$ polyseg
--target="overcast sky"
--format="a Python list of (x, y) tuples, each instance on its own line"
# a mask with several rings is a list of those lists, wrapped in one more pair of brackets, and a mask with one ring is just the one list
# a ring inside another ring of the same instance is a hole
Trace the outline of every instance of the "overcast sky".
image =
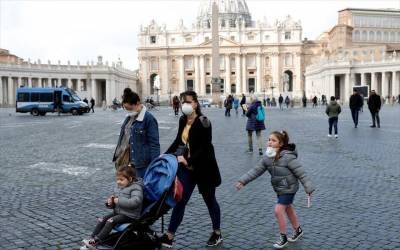
[[(166, 23), (168, 27), (175, 26), (182, 17), (185, 26), (190, 27), (195, 20), (201, 0), (183, 0), (177, 1), (157, 0), (104, 0), (100, 1), (92, 0), (0, 0), (0, 48), (8, 49), (12, 53), (27, 60), (29, 57), (33, 62), (39, 58), (43, 63), (50, 59), (54, 64), (59, 60), (65, 64), (69, 59), (73, 65), (79, 60), (82, 64), (92, 60), (96, 61), (98, 55), (102, 55), (105, 61), (116, 61), (119, 56), (126, 68), (137, 69), (137, 35), (140, 24), (146, 25), (153, 19), (160, 23)], [(291, 0), (246, 0), (253, 20), (262, 20), (265, 15), (271, 24), (278, 18), (283, 18), (287, 15), (291, 15), (295, 20), (301, 20), (303, 31), (303, 38), (314, 39), (323, 32), (333, 27), (337, 22), (337, 11), (348, 7), (359, 8), (399, 8), (400, 0), (355, 0), (351, 1), (335, 0)]]

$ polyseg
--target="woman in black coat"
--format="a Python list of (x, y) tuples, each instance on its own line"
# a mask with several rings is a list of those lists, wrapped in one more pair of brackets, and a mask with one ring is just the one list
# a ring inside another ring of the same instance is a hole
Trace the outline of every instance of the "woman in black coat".
[(212, 144), (212, 130), (210, 121), (201, 113), (200, 106), (197, 99), (197, 94), (193, 91), (187, 91), (182, 94), (182, 112), (185, 114), (180, 117), (178, 133), (174, 141), (166, 153), (176, 154), (179, 164), (177, 176), (183, 185), (183, 196), (181, 201), (173, 209), (167, 233), (163, 235), (161, 239), (164, 247), (172, 247), (173, 240), (175, 233), (183, 218), (186, 204), (189, 200), (196, 185), (198, 185), (198, 188), (207, 206), (213, 225), (213, 231), (210, 238), (207, 242), (207, 246), (215, 246), (222, 242), (222, 238), (220, 230), (220, 208), (215, 196), (215, 191), (221, 182), (221, 178), (215, 155), (214, 148)]

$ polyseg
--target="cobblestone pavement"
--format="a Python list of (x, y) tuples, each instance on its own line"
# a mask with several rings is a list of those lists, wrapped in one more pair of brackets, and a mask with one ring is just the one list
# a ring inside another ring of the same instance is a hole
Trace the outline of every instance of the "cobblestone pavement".
[[(0, 207), (0, 249), (77, 249), (82, 238), (87, 236), (95, 226), (95, 217), (105, 213), (104, 200), (111, 190), (114, 182), (114, 169), (111, 159), (121, 123), (125, 116), (123, 112), (99, 111), (81, 116), (63, 115), (59, 117), (51, 114), (44, 117), (33, 117), (27, 114), (16, 114), (10, 109), (0, 109)], [(263, 134), (264, 141), (272, 130), (286, 129), (298, 148), (301, 161), (317, 188), (311, 209), (306, 207), (306, 196), (302, 187), (296, 196), (295, 205), (305, 233), (303, 239), (296, 243), (290, 244), (289, 249), (400, 249), (400, 106), (385, 106), (381, 113), (382, 129), (370, 129), (370, 115), (368, 111), (361, 112), (359, 128), (353, 127), (349, 110), (345, 108), (339, 119), (339, 139), (327, 138), (327, 119), (322, 108), (293, 109), (281, 111), (277, 109), (267, 110), (266, 130)], [(212, 121), (214, 143), (223, 181), (217, 192), (222, 212), (222, 226), (224, 242), (220, 249), (270, 249), (278, 234), (278, 228), (273, 212), (276, 197), (269, 183), (267, 173), (238, 192), (233, 187), (239, 176), (255, 165), (260, 156), (246, 154), (247, 138), (244, 130), (246, 119), (240, 116), (224, 117), (224, 110), (211, 108), (203, 111)], [(178, 231), (174, 249), (203, 249), (211, 230), (211, 224), (205, 204), (196, 190), (187, 207), (183, 223)], [(159, 122), (162, 151), (165, 150), (176, 134), (177, 118), (172, 115), (172, 110), (164, 108), (154, 113)], [(154, 226), (160, 229), (157, 221)]]

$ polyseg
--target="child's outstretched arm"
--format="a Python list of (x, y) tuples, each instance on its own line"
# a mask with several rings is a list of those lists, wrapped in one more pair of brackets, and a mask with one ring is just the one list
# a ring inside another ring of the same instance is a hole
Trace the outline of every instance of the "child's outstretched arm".
[(299, 179), (303, 186), (307, 194), (311, 194), (315, 189), (311, 181), (307, 175), (306, 174), (302, 166), (298, 160), (296, 159), (294, 159), (290, 161), (289, 160), (288, 167), (295, 176)]
[[(261, 159), (255, 167), (239, 178), (238, 182), (242, 184), (243, 186), (252, 181), (264, 173), (267, 169), (267, 165), (265, 165), (263, 159)], [(241, 188), (240, 186), (239, 190)]]

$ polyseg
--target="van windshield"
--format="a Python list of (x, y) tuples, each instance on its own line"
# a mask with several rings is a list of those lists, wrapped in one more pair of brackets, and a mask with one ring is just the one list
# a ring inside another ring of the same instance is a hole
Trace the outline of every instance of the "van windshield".
[(81, 101), (80, 97), (79, 97), (73, 89), (69, 89), (69, 88), (65, 90), (71, 95), (71, 96), (74, 102), (75, 101)]

